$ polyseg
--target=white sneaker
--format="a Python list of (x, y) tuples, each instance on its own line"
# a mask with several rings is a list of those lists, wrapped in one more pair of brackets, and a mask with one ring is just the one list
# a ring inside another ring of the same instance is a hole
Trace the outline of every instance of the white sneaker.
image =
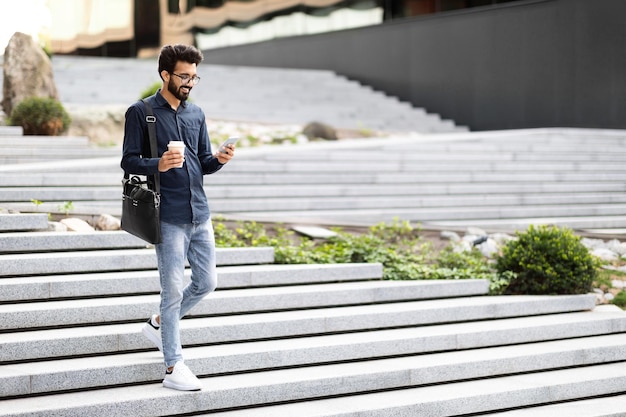
[(154, 343), (161, 352), (163, 351), (161, 335), (160, 327), (154, 326), (152, 322), (155, 315), (153, 315), (147, 322), (143, 327), (142, 332), (150, 341)]
[(169, 388), (185, 391), (195, 391), (203, 389), (200, 381), (182, 361), (178, 361), (175, 365), (171, 373), (166, 373), (165, 379), (163, 381), (163, 386)]

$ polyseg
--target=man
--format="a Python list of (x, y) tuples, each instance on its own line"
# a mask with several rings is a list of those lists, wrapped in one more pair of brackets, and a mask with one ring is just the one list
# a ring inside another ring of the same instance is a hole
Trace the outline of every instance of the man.
[[(202, 53), (192, 46), (180, 45), (166, 45), (161, 50), (158, 61), (158, 70), (163, 83), (162, 88), (147, 100), (152, 106), (156, 120), (157, 145), (159, 158), (150, 158), (145, 105), (140, 101), (130, 106), (126, 113), (123, 152), (121, 167), (130, 174), (147, 175), (159, 175), (161, 190), (161, 223), (162, 243), (155, 244), (161, 288), (160, 314), (154, 314), (144, 326), (143, 333), (163, 352), (166, 371), (163, 386), (179, 390), (199, 390), (203, 386), (183, 361), (179, 327), (179, 320), (206, 295), (214, 290), (217, 284), (214, 236), (207, 199), (203, 187), (203, 175), (216, 172), (233, 157), (235, 147), (231, 145), (212, 154), (204, 113), (198, 106), (187, 102), (191, 90), (201, 80), (197, 75), (197, 67), (203, 59)], [(186, 147), (184, 154), (167, 150), (168, 141), (183, 141)], [(191, 266), (191, 282), (184, 286), (184, 271), (186, 258)]]

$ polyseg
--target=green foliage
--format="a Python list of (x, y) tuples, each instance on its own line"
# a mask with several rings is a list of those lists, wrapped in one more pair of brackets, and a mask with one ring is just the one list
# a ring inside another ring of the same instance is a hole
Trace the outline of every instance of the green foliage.
[(22, 126), (25, 135), (43, 135), (56, 136), (64, 132), (68, 129), (71, 122), (71, 118), (59, 101), (52, 98), (34, 97), (23, 99), (12, 111), (8, 123), (14, 126)]
[(505, 293), (516, 294), (577, 294), (589, 292), (600, 264), (589, 252), (587, 248), (580, 242), (580, 238), (569, 229), (543, 225), (536, 227), (531, 225), (527, 231), (516, 233), (518, 239), (510, 241), (504, 246), (502, 252), (496, 259), (496, 270), (501, 275), (507, 272), (514, 274), (507, 288)]
[(140, 93), (140, 97), (139, 98), (140, 100), (146, 98), (155, 94), (162, 86), (162, 81), (157, 81), (152, 84), (146, 88)]
[(594, 288), (601, 288), (603, 287), (607, 289), (612, 287), (612, 281), (615, 276), (621, 279), (624, 275), (620, 271), (616, 271), (600, 268), (597, 273), (595, 280), (593, 284)]
[(74, 209), (74, 205), (72, 201), (67, 201), (60, 205), (58, 207), (59, 211), (63, 212), (66, 216), (68, 216), (70, 212)]
[(482, 254), (478, 249), (473, 248), (469, 251), (465, 250), (460, 250), (453, 245), (449, 245), (439, 252), (436, 261), (438, 268), (440, 279), (486, 279), (490, 281), (490, 294), (501, 294), (503, 290), (509, 283), (511, 276), (507, 273), (499, 276), (495, 271), (493, 266)]
[(430, 244), (421, 238), (421, 228), (412, 226), (409, 222), (395, 220), (389, 224), (381, 223), (369, 228), (366, 233), (358, 234), (347, 233), (336, 227), (337, 236), (326, 240), (316, 240), (301, 236), (280, 226), (272, 228), (269, 232), (260, 224), (253, 222), (237, 222), (236, 226), (228, 228), (218, 218), (214, 224), (217, 245), (223, 247), (269, 246), (275, 249), (275, 262), (280, 264), (315, 263), (381, 263), (383, 267), (383, 279), (394, 280), (459, 279), (487, 279), (490, 283), (490, 294), (520, 293), (533, 294), (561, 294), (584, 293), (589, 291), (593, 280), (600, 277), (597, 272), (600, 264), (588, 251), (570, 230), (547, 226), (531, 227), (525, 233), (518, 233), (518, 239), (508, 242), (494, 263), (486, 258), (476, 249), (462, 250), (451, 244), (436, 253)]
[(43, 201), (35, 199), (31, 199), (31, 203), (32, 203), (36, 206), (37, 212), (38, 210), (40, 205), (43, 204)]
[(493, 279), (495, 275), (490, 265), (477, 252), (466, 255), (462, 253), (447, 252), (439, 264), (433, 261), (434, 253), (432, 246), (420, 236), (420, 228), (411, 226), (409, 222), (403, 222), (396, 220), (389, 224), (383, 223), (370, 227), (366, 234), (351, 234), (335, 228), (337, 236), (323, 241), (316, 241), (306, 237), (299, 236), (281, 227), (276, 228), (270, 236), (262, 226), (254, 222), (240, 223), (234, 228), (230, 229), (216, 219), (214, 224), (217, 246), (226, 247), (261, 246), (272, 246), (275, 251), (275, 262), (284, 264), (311, 263), (381, 263), (383, 267), (383, 278), (391, 280), (424, 279), (463, 279), (482, 278)]
[(618, 306), (623, 309), (626, 307), (626, 291), (620, 291), (610, 303)]

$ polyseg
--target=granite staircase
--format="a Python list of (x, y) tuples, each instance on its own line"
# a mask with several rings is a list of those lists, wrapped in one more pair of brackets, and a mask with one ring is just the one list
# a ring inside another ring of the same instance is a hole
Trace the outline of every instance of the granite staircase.
[(596, 308), (594, 295), (548, 296), (487, 296), (488, 284), (485, 280), (431, 281), (382, 281), (380, 264), (276, 265), (271, 248), (218, 248), (219, 289), (202, 301), (182, 323), (182, 337), (187, 365), (200, 376), (204, 389), (195, 393), (164, 389), (162, 356), (140, 332), (145, 319), (158, 308), (159, 289), (154, 250), (126, 232), (48, 232), (46, 214), (0, 214), (0, 416), (126, 416), (201, 415), (238, 417), (441, 416), (495, 415), (500, 416), (622, 416), (626, 399), (626, 315), (615, 307)]
[[(576, 229), (626, 229), (626, 169), (623, 163), (626, 153), (626, 136), (625, 132), (582, 129), (538, 129), (529, 131), (459, 133), (344, 141), (293, 146), (267, 146), (259, 148), (239, 148), (235, 159), (222, 171), (204, 179), (213, 212), (230, 218), (272, 222), (367, 226), (399, 218), (433, 228), (464, 229), (469, 225), (491, 230), (526, 229), (529, 224), (552, 223)], [(120, 148), (93, 148), (82, 138), (36, 138), (0, 136), (0, 206), (17, 210), (61, 213), (64, 202), (72, 201), (72, 214), (89, 217), (107, 213), (120, 216)], [(19, 138), (21, 149), (13, 149)], [(66, 152), (63, 148), (73, 148), (76, 152)]]
[[(315, 121), (343, 129), (394, 132), (443, 132), (466, 131), (467, 127), (457, 125), (452, 121), (375, 90), (331, 71), (214, 65), (205, 63), (198, 66), (198, 74), (202, 79), (191, 94), (194, 103), (199, 104), (211, 120), (223, 120), (302, 125)], [(123, 114), (128, 105), (137, 100), (141, 91), (160, 81), (156, 59), (105, 58), (98, 57), (54, 56), (52, 60), (53, 71), (61, 102), (70, 110), (105, 109)]]

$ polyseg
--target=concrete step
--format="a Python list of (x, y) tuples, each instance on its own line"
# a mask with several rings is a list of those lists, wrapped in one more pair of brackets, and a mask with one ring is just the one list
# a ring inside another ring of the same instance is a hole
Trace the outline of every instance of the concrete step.
[(557, 416), (580, 417), (625, 417), (624, 404), (626, 404), (626, 395), (615, 395), (605, 397), (575, 401), (569, 401), (562, 403), (531, 407), (527, 408), (494, 413), (490, 413), (489, 416), (498, 417), (552, 417)]
[[(248, 289), (235, 289), (227, 291), (218, 291), (201, 301), (193, 310), (192, 316), (209, 316), (272, 311), (284, 311), (292, 309), (309, 309), (323, 307), (333, 307), (398, 302), (414, 302), (425, 298), (420, 284), (413, 281), (388, 282), (384, 281), (368, 281), (325, 284), (318, 284)], [(158, 311), (160, 298), (158, 294), (121, 297), (21, 303), (0, 305), (0, 331), (15, 329), (38, 328), (92, 324), (111, 322), (125, 322), (144, 319), (149, 311)], [(584, 300), (564, 300), (566, 308), (571, 308), (571, 303), (584, 302)], [(478, 294), (484, 294), (488, 291), (483, 283)], [(421, 307), (417, 303), (414, 308)]]
[[(568, 402), (588, 393), (607, 396), (610, 402), (613, 395), (623, 392), (626, 385), (626, 378), (619, 373), (626, 371), (626, 363), (620, 362), (613, 365), (607, 364), (578, 368), (549, 371), (532, 374), (514, 375), (447, 384), (443, 384), (382, 392), (348, 396), (252, 409), (227, 411), (209, 414), (216, 417), (257, 417), (268, 415), (275, 417), (301, 416), (306, 417), (320, 417), (359, 416), (378, 417), (395, 416), (399, 417), (430, 416), (501, 415), (490, 413), (495, 410), (504, 410), (521, 407), (528, 407), (528, 413), (520, 415), (581, 416), (620, 416), (624, 413), (607, 414), (591, 411), (591, 414), (532, 414), (533, 406), (558, 402)], [(571, 410), (573, 403), (568, 407), (563, 403), (560, 407), (555, 405), (557, 411), (562, 409)], [(208, 388), (212, 382), (222, 382), (210, 379), (206, 382)], [(126, 397), (127, 401), (132, 401), (131, 397)]]
[(60, 160), (48, 161), (30, 161), (16, 165), (6, 165), (0, 166), (0, 172), (34, 173), (52, 172), (57, 174), (58, 172), (65, 173), (71, 172), (78, 173), (83, 173), (105, 172), (108, 174), (115, 172), (120, 172), (123, 176), (123, 172), (120, 166), (120, 161), (121, 157), (116, 157), (109, 155), (100, 157), (96, 155), (95, 157), (70, 159), (64, 161)]
[(124, 231), (99, 231), (95, 232), (32, 232), (26, 233), (22, 232), (4, 233), (0, 234), (0, 254), (35, 252), (68, 251), (77, 251), (101, 249), (125, 249), (132, 248), (134, 249), (145, 248), (149, 245), (144, 241)]
[(18, 137), (23, 135), (23, 128), (20, 126), (0, 126), (0, 137), (8, 136), (13, 137)]
[[(146, 271), (134, 271), (101, 273), (20, 277), (0, 280), (0, 302), (12, 302), (97, 296), (158, 293), (160, 289), (159, 271), (153, 270)], [(380, 279), (382, 275), (382, 265), (372, 263), (364, 264), (350, 263), (352, 264), (263, 265), (218, 267), (219, 289), (248, 288), (284, 285), (293, 285), (332, 282), (343, 282)], [(486, 290), (483, 282), (470, 280), (451, 283), (435, 281), (422, 284), (423, 295), (433, 291), (439, 296), (454, 296), (484, 294)], [(188, 268), (185, 272), (185, 276), (188, 281), (191, 273)]]
[[(315, 186), (322, 183), (326, 186), (344, 185), (347, 192), (374, 187), (404, 185), (414, 185), (416, 191), (422, 192), (426, 186), (447, 187), (457, 193), (482, 192), (481, 186), (504, 188), (511, 185), (511, 191), (523, 192), (553, 190), (557, 192), (567, 191), (580, 186), (586, 191), (602, 191), (603, 187), (623, 183), (626, 175), (622, 173), (591, 173), (567, 172), (558, 173), (542, 172), (501, 172), (497, 175), (486, 171), (470, 172), (460, 172), (438, 171), (420, 174), (404, 172), (395, 173), (347, 172), (340, 175), (327, 172), (295, 173), (287, 175), (263, 173), (235, 172), (212, 176), (206, 187), (208, 193), (214, 186), (237, 186), (236, 190), (254, 188), (277, 188), (274, 186), (305, 185), (312, 191), (323, 187)], [(4, 171), (0, 177), (0, 186), (4, 195), (8, 193), (20, 193), (22, 188), (30, 192), (29, 186), (44, 191), (49, 188), (82, 191), (82, 187), (98, 188), (103, 187), (118, 188), (124, 173), (118, 167), (114, 167), (115, 160), (101, 170), (94, 164), (92, 172), (66, 173), (60, 172), (20, 173)], [(112, 171), (120, 173), (104, 172), (113, 166)], [(487, 187), (486, 192), (493, 191)], [(597, 188), (590, 188), (594, 184)]]
[[(570, 162), (551, 161), (547, 162), (517, 162), (513, 164), (507, 161), (497, 162), (483, 162), (478, 165), (475, 161), (435, 162), (427, 162), (416, 164), (407, 164), (400, 161), (384, 161), (376, 164), (376, 172), (432, 172), (461, 170), (468, 172), (536, 172), (546, 171), (551, 172), (571, 171), (575, 172), (596, 171), (608, 172), (615, 171), (622, 171), (623, 167), (617, 162), (612, 163), (590, 161)], [(246, 161), (242, 163), (233, 162), (228, 168), (230, 173), (256, 172), (283, 173), (330, 172), (334, 172), (338, 174), (345, 172), (371, 171), (372, 167), (371, 163), (363, 163), (335, 161), (296, 161), (292, 162), (278, 161), (269, 164), (265, 161)]]
[[(402, 185), (378, 186), (364, 186), (330, 185), (326, 187), (275, 186), (255, 187), (207, 187), (207, 195), (210, 199), (212, 208), (221, 212), (246, 211), (252, 206), (255, 211), (288, 210), (327, 210), (351, 208), (388, 208), (459, 207), (504, 206), (576, 205), (593, 204), (601, 200), (604, 204), (623, 204), (626, 200), (622, 192), (615, 192), (626, 186), (617, 183), (611, 190), (599, 191), (603, 186), (589, 186), (589, 192), (569, 187), (569, 191), (551, 192), (531, 190), (515, 193), (515, 186), (508, 188), (500, 186), (482, 188), (477, 184), (472, 187), (457, 187), (455, 192), (443, 187), (429, 187), (431, 192), (420, 192), (417, 186)], [(44, 210), (54, 202), (72, 201), (73, 205), (78, 202), (106, 201), (120, 205), (121, 186), (113, 187), (65, 188), (59, 187), (10, 189), (0, 187), (0, 202), (24, 202), (29, 197), (49, 204), (38, 206), (37, 210)], [(519, 188), (531, 188), (527, 183)], [(57, 204), (56, 212), (60, 211)]]
[[(476, 144), (472, 147), (465, 146), (464, 149), (450, 149), (446, 153), (445, 149), (429, 149), (436, 146), (418, 142), (401, 144), (402, 149), (406, 151), (414, 147), (416, 152), (406, 152), (396, 156), (395, 160), (406, 162), (411, 161), (432, 163), (432, 161), (455, 162), (470, 164), (479, 164), (485, 162), (543, 162), (605, 161), (617, 163), (626, 155), (626, 151), (618, 149), (614, 152), (598, 150), (591, 154), (584, 154), (566, 149), (562, 146), (556, 145), (550, 147), (546, 146), (536, 151), (511, 149), (515, 146), (486, 149)], [(312, 153), (281, 152), (264, 154), (263, 159), (269, 161), (314, 161), (319, 159), (321, 153), (326, 160), (336, 161), (345, 160), (345, 153), (349, 152), (353, 159), (344, 163), (372, 163), (379, 162), (381, 151), (389, 151), (394, 146), (380, 146), (375, 149), (343, 148), (344, 142), (338, 142), (334, 150), (330, 149)], [(238, 149), (237, 158), (240, 158), (242, 149)]]
[[(602, 184), (593, 183), (555, 184), (544, 183), (536, 187), (532, 184), (461, 184), (447, 185), (425, 184), (365, 185), (331, 184), (325, 186), (304, 184), (300, 185), (226, 186), (216, 185), (207, 187), (205, 191), (213, 206), (220, 211), (248, 211), (251, 206), (257, 211), (284, 210), (307, 210), (313, 208), (321, 210), (353, 208), (358, 205), (364, 208), (441, 207), (518, 206), (573, 204), (592, 204), (602, 200), (605, 204), (620, 204), (625, 201), (622, 195), (626, 185), (620, 182)], [(112, 205), (120, 205), (116, 196), (120, 191), (120, 187), (67, 188), (59, 187), (38, 188), (0, 189), (0, 202), (7, 203), (18, 202), (18, 204), (3, 204), (7, 207), (26, 209), (30, 204), (24, 203), (26, 195), (40, 201), (38, 207), (31, 203), (31, 210), (59, 212), (59, 204), (72, 200), (74, 208), (80, 201), (91, 205), (100, 202)]]
[[(556, 315), (592, 310), (595, 306), (595, 296), (560, 296), (482, 297), (470, 297), (342, 307), (231, 315), (188, 319), (181, 321), (181, 337), (184, 345), (190, 346), (320, 335), (424, 326), (428, 329), (435, 325), (476, 322), (477, 330), (487, 325), (485, 321), (530, 316)], [(118, 352), (155, 348), (139, 331), (143, 323), (156, 309), (156, 302), (138, 311), (133, 307), (133, 313), (112, 313), (116, 315), (136, 316), (136, 323), (57, 328), (6, 333), (0, 341), (0, 362), (22, 361), (42, 357), (46, 358), (86, 355), (105, 352)], [(110, 305), (109, 309), (92, 307), (89, 311), (99, 315), (101, 320), (112, 321)], [(587, 324), (574, 329), (592, 335), (606, 327), (600, 323), (592, 332)], [(604, 322), (608, 327), (624, 325), (622, 321), (616, 323)], [(518, 339), (509, 334), (511, 343), (520, 343)], [(11, 320), (15, 321), (19, 313), (11, 314)], [(203, 308), (210, 309), (209, 304), (205, 303)], [(78, 317), (82, 321), (94, 319)], [(202, 310), (193, 310), (195, 315)], [(543, 330), (538, 330), (544, 339)], [(456, 335), (451, 339), (456, 343)]]
[[(599, 218), (598, 223), (621, 223), (624, 218), (623, 214), (626, 206), (620, 204), (610, 205), (588, 204), (586, 205), (560, 205), (495, 207), (431, 208), (413, 209), (409, 208), (393, 209), (373, 209), (358, 207), (341, 210), (316, 210), (312, 209), (296, 211), (253, 211), (229, 212), (228, 217), (236, 219), (275, 222), (310, 222), (328, 225), (369, 225), (381, 222), (389, 222), (397, 218), (417, 223), (440, 224), (471, 224), (486, 223), (493, 224), (497, 221), (512, 224), (518, 222), (528, 223), (534, 221), (549, 222), (553, 219), (562, 219), (566, 224), (571, 220), (579, 219), (592, 224), (594, 218)], [(215, 213), (225, 213), (219, 207), (215, 207)], [(86, 207), (84, 211), (91, 211)], [(608, 226), (614, 228), (620, 226)]]
[(444, 210), (461, 208), (475, 210), (483, 207), (487, 209), (504, 211), (512, 207), (519, 209), (525, 207), (539, 209), (543, 206), (552, 206), (569, 205), (574, 210), (579, 207), (583, 209), (586, 205), (592, 205), (601, 200), (606, 207), (614, 206), (623, 206), (626, 202), (626, 196), (619, 193), (608, 192), (606, 193), (587, 193), (535, 194), (529, 193), (522, 196), (515, 194), (473, 195), (449, 195), (427, 196), (388, 195), (383, 198), (379, 196), (355, 196), (348, 198), (342, 196), (294, 197), (285, 197), (273, 198), (268, 196), (255, 198), (229, 198), (215, 199), (211, 201), (213, 210), (220, 212), (244, 212), (253, 207), (253, 211), (293, 211), (322, 210), (385, 209), (410, 209), (419, 210), (433, 208)]
[[(489, 411), (575, 399), (584, 394), (607, 395), (624, 392), (626, 388), (626, 357), (619, 345), (625, 342), (623, 335), (592, 339), (581, 339), (574, 341), (541, 343), (528, 346), (490, 348), (467, 352), (455, 352), (345, 363), (202, 378), (204, 390), (182, 394), (161, 388), (156, 384), (104, 389), (86, 393), (73, 393), (4, 401), (7, 408), (14, 415), (48, 415), (66, 411), (73, 415), (105, 416), (118, 415), (136, 415), (137, 410), (145, 410), (143, 415), (156, 415), (225, 410), (290, 401), (300, 401), (265, 409), (223, 411), (222, 416), (261, 415), (284, 416), (338, 416), (338, 410), (372, 414), (405, 416), (426, 415), (449, 416)], [(596, 363), (583, 357), (587, 353), (616, 363)], [(337, 396), (341, 397), (305, 403), (301, 401)], [(326, 409), (330, 414), (319, 414)], [(509, 376), (501, 373), (506, 369)], [(575, 366), (571, 369), (557, 369)]]
[[(222, 207), (219, 201), (213, 202), (212, 211), (215, 215), (224, 215), (231, 219), (258, 221), (262, 222), (295, 223), (301, 222), (343, 226), (354, 225), (363, 226), (392, 221), (397, 218), (417, 223), (439, 224), (470, 223), (482, 222), (491, 224), (500, 221), (512, 224), (522, 221), (527, 223), (535, 219), (544, 222), (549, 222), (553, 219), (561, 219), (566, 223), (572, 220), (583, 220), (585, 224), (598, 217), (598, 224), (609, 223), (620, 223), (623, 219), (622, 215), (626, 210), (626, 205), (619, 203), (530, 205), (490, 206), (481, 205), (460, 207), (439, 207), (435, 206), (418, 208), (406, 207), (380, 207), (376, 208), (364, 207), (355, 199), (352, 205), (346, 203), (342, 208), (318, 210), (312, 201), (307, 207), (291, 207), (293, 210), (267, 211), (258, 211), (244, 203), (242, 208), (229, 203), (229, 207)], [(74, 203), (70, 214), (80, 216), (89, 216), (95, 213), (106, 213), (116, 216), (121, 216), (121, 208), (119, 202), (111, 201), (80, 201)], [(61, 214), (65, 214), (58, 203), (45, 203), (38, 207), (40, 211)], [(31, 207), (30, 203), (2, 203), (3, 207), (16, 210), (27, 211)], [(586, 228), (600, 228), (604, 226), (585, 225)], [(621, 226), (608, 226), (613, 228)]]
[[(156, 255), (153, 249), (127, 249), (123, 250), (99, 250), (79, 252), (56, 252), (13, 254), (0, 254), (0, 277), (11, 277), (35, 275), (43, 275), (94, 272), (143, 270), (157, 268)], [(218, 265), (244, 265), (270, 263), (274, 261), (274, 252), (272, 247), (255, 247), (253, 248), (217, 248), (216, 252)]]
[[(30, 151), (40, 150), (44, 147), (46, 151), (59, 150), (64, 150), (69, 152), (90, 149), (88, 137), (50, 136), (34, 136), (30, 135), (26, 136), (19, 134), (12, 135), (2, 134), (0, 137), (0, 146), (2, 150), (2, 155), (14, 154), (14, 150)], [(21, 131), (21, 127), (15, 127), (15, 130)], [(102, 148), (92, 148), (98, 150), (105, 150)]]
[(7, 149), (0, 157), (0, 162), (4, 164), (20, 164), (35, 161), (41, 162), (50, 161), (56, 161), (72, 159), (86, 159), (107, 156), (111, 156), (120, 154), (120, 152), (116, 150), (76, 150), (67, 151), (62, 149), (58, 150), (50, 151), (42, 149), (31, 150), (15, 149)]
[[(366, 360), (369, 367), (384, 371), (380, 378), (393, 379), (386, 373), (411, 372), (421, 384), (447, 383), (452, 376), (456, 380), (498, 375), (506, 369), (507, 373), (528, 372), (572, 366), (578, 366), (626, 360), (626, 351), (619, 348), (626, 340), (625, 334), (604, 335), (593, 338), (571, 339), (493, 348), (488, 345), (477, 351), (457, 350), (453, 348), (445, 353), (434, 353), (418, 356), (411, 352), (405, 357), (393, 359), (378, 359), (407, 354), (395, 344), (379, 342), (373, 338), (381, 332), (356, 334), (351, 341), (345, 335), (295, 339), (193, 348), (187, 350), (186, 363), (199, 375), (216, 375), (291, 367), (309, 366), (324, 363)], [(5, 397), (126, 384), (159, 381), (162, 377), (162, 359), (158, 353), (141, 353), (50, 361), (43, 363), (28, 363), (2, 366), (4, 377), (0, 376), (0, 396)], [(340, 367), (363, 369), (363, 365), (348, 364)], [(458, 375), (451, 375), (448, 370), (453, 368)], [(366, 353), (362, 349), (364, 344), (370, 348)], [(403, 343), (410, 344), (412, 339), (403, 339)], [(392, 386), (384, 386), (377, 389), (396, 388)], [(130, 375), (127, 369), (134, 369)]]
[(6, 214), (0, 213), (0, 232), (46, 230), (48, 229), (48, 218), (47, 214), (30, 213), (26, 214), (22, 213), (18, 213)]

